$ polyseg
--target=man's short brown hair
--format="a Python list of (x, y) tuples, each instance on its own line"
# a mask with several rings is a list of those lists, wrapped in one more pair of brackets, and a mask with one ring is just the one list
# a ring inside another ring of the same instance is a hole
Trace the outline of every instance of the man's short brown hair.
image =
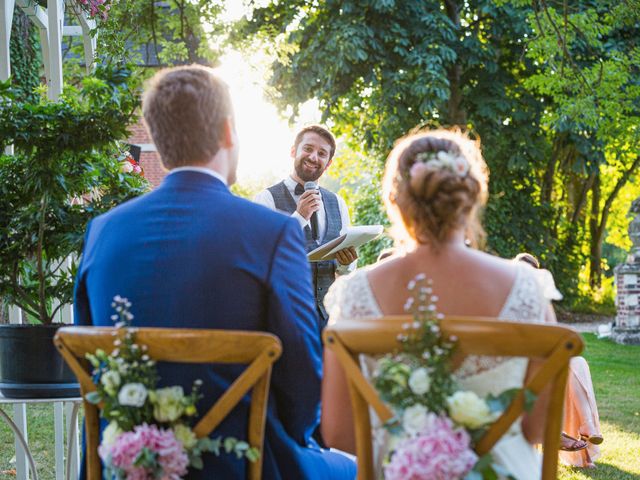
[(317, 124), (312, 125), (308, 125), (302, 128), (296, 135), (294, 143), (294, 147), (296, 151), (305, 133), (310, 132), (316, 133), (325, 139), (329, 143), (331, 148), (329, 156), (329, 161), (333, 158), (336, 148), (336, 142), (335, 138), (331, 132), (326, 128), (322, 126)]
[(216, 76), (210, 68), (197, 65), (192, 65), (161, 70), (148, 81), (143, 97), (143, 116), (165, 167), (171, 169), (182, 166), (203, 164), (209, 161), (219, 150), (221, 135), (225, 120), (233, 115), (230, 97), (226, 84)]

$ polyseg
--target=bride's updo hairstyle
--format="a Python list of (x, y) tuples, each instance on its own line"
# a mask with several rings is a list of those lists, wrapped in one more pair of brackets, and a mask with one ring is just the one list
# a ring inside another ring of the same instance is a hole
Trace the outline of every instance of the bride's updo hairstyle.
[(387, 160), (383, 186), (383, 193), (387, 210), (392, 221), (394, 238), (402, 243), (413, 242), (420, 244), (428, 244), (437, 249), (448, 240), (452, 232), (463, 228), (468, 240), (476, 247), (482, 243), (485, 235), (479, 220), (479, 210), (486, 203), (488, 174), (478, 141), (472, 141), (469, 137), (457, 130), (435, 130), (412, 134), (397, 141)]

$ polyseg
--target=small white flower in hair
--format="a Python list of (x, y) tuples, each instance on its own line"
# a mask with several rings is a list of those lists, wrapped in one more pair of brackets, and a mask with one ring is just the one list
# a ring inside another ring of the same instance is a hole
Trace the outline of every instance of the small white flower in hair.
[[(436, 170), (445, 169), (462, 177), (467, 175), (470, 167), (468, 162), (464, 156), (444, 151), (440, 151), (436, 153), (426, 152), (419, 153), (416, 157), (417, 162), (412, 167), (409, 174), (413, 177), (415, 172), (416, 173), (425, 167)], [(414, 169), (415, 165), (424, 165), (424, 167), (418, 167)]]

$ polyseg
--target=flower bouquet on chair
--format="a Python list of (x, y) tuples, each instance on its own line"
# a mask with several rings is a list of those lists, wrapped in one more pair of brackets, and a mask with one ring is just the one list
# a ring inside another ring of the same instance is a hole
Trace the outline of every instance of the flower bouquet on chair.
[(259, 458), (259, 451), (248, 444), (232, 437), (222, 438), (197, 438), (190, 425), (197, 414), (196, 403), (201, 397), (199, 391), (202, 381), (196, 379), (190, 393), (185, 393), (181, 386), (158, 388), (159, 378), (155, 362), (147, 353), (147, 346), (136, 344), (135, 329), (130, 327), (133, 316), (129, 311), (131, 304), (127, 299), (116, 296), (112, 304), (116, 312), (112, 317), (116, 327), (125, 329), (124, 337), (114, 340), (114, 350), (109, 354), (99, 349), (93, 354), (87, 354), (87, 359), (91, 363), (96, 390), (86, 395), (87, 402), (102, 405), (101, 414), (109, 423), (103, 433), (98, 452), (104, 466), (103, 479), (130, 480), (162, 479), (177, 480), (184, 477), (190, 468), (201, 469), (203, 465), (201, 456), (205, 451), (218, 455), (222, 452), (231, 453), (254, 462)]
[[(414, 316), (413, 322), (403, 325), (405, 332), (397, 337), (401, 347), (398, 353), (387, 355), (380, 359), (374, 377), (374, 385), (381, 397), (392, 409), (394, 417), (384, 425), (390, 436), (389, 453), (383, 466), (385, 480), (402, 480), (410, 478), (416, 480), (469, 480), (513, 478), (505, 469), (495, 464), (490, 454), (479, 458), (473, 450), (474, 445), (502, 413), (521, 389), (512, 389), (495, 396), (480, 398), (475, 392), (458, 390), (450, 365), (457, 338), (443, 338), (438, 322), (443, 316), (437, 313), (435, 305), (437, 297), (432, 294), (431, 282), (423, 275), (419, 275), (407, 285), (412, 295), (405, 305), (405, 310)], [(535, 399), (535, 394), (525, 391), (526, 408), (530, 409)]]

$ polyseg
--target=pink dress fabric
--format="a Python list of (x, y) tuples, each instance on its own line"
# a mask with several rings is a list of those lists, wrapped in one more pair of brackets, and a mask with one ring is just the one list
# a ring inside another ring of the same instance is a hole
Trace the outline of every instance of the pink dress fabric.
[[(567, 385), (567, 390), (565, 398), (563, 431), (572, 437), (579, 438), (580, 434), (591, 435), (601, 435), (599, 417), (589, 367), (584, 357), (576, 357), (571, 359)], [(588, 449), (572, 452), (560, 451), (560, 458), (564, 463), (579, 467), (584, 467), (598, 458), (600, 454), (599, 447), (588, 442)]]

